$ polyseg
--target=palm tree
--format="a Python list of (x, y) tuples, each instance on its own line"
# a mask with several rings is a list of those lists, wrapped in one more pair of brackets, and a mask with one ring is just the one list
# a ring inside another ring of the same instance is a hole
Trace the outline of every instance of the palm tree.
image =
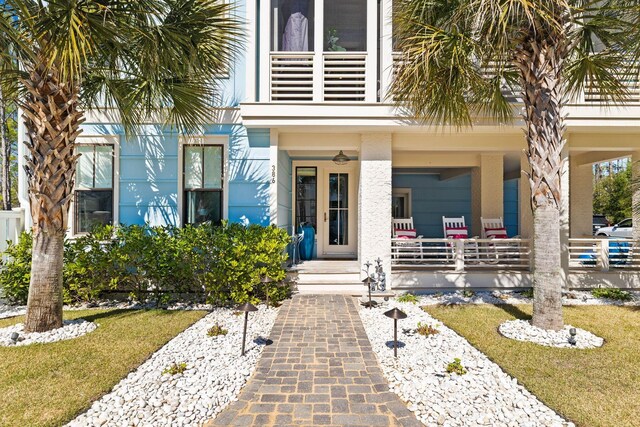
[(490, 117), (501, 123), (511, 122), (516, 111), (508, 96), (520, 92), (523, 105), (522, 114), (530, 169), (527, 173), (531, 189), (531, 203), (534, 221), (532, 266), (534, 289), (533, 325), (554, 331), (562, 328), (560, 233), (559, 219), (565, 126), (563, 105), (589, 85), (590, 90), (598, 90), (605, 101), (624, 101), (626, 94), (624, 79), (638, 73), (633, 63), (638, 58), (639, 10), (638, 1), (618, 0), (399, 0), (394, 7), (394, 38), (402, 56), (392, 88), (394, 99), (412, 115), (432, 125), (471, 126), (474, 116)]
[(215, 78), (227, 70), (241, 36), (242, 23), (234, 16), (233, 7), (223, 0), (47, 0), (5, 0), (0, 21), (0, 37), (10, 41), (10, 58), (0, 56), (4, 62), (13, 59), (20, 65), (13, 76), (19, 80), (21, 92), (17, 100), (22, 109), (29, 140), (27, 144), (30, 155), (26, 165), (33, 230), (33, 258), (25, 327), (26, 331), (46, 331), (62, 326), (62, 281), (63, 243), (68, 224), (69, 205), (72, 195), (77, 156), (74, 149), (86, 111), (90, 109), (110, 108), (117, 112), (127, 134), (131, 134), (144, 119), (158, 118), (184, 132), (194, 131), (212, 117), (212, 104), (216, 93)]

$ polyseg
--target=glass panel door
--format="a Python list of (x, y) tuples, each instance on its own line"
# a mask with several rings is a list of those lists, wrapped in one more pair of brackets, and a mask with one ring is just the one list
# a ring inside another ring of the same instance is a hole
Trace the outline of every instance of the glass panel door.
[(348, 202), (349, 195), (348, 192), (348, 174), (338, 173), (329, 173), (329, 246), (345, 246), (349, 244), (348, 233), (349, 209)]

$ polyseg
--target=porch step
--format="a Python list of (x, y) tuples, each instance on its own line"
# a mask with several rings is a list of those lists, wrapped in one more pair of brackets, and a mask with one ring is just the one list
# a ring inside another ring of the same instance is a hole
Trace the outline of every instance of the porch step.
[(306, 261), (290, 268), (289, 273), (291, 279), (296, 282), (298, 292), (301, 294), (344, 294), (357, 296), (361, 296), (365, 292), (365, 288), (360, 279), (359, 264), (357, 261), (349, 260), (313, 260)]

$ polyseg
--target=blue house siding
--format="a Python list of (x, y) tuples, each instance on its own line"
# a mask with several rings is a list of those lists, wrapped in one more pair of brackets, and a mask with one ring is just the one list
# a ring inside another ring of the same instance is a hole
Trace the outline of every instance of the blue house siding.
[(443, 236), (442, 225), (442, 216), (464, 216), (468, 226), (471, 222), (471, 177), (467, 175), (453, 179), (441, 181), (438, 175), (424, 174), (408, 174), (394, 173), (392, 179), (392, 187), (397, 188), (411, 188), (412, 198), (412, 214), (417, 232), (427, 238), (439, 238)]
[[(178, 180), (178, 164), (180, 160), (178, 154), (178, 134), (160, 125), (147, 125), (142, 127), (138, 135), (126, 139), (119, 125), (88, 124), (83, 126), (85, 135), (120, 134), (119, 161), (119, 222), (125, 224), (179, 225), (178, 196), (179, 187)], [(226, 135), (229, 139), (227, 166), (228, 220), (235, 222), (269, 224), (269, 130), (247, 130), (241, 125), (211, 125), (205, 130), (205, 134)]]
[(248, 130), (240, 126), (234, 126), (231, 130), (229, 145), (229, 196), (228, 219), (233, 222), (254, 223), (268, 225), (270, 221), (269, 210), (269, 181), (270, 175), (269, 170), (270, 158), (269, 150), (270, 142), (268, 129), (252, 129)]
[(503, 219), (509, 238), (519, 234), (519, 179), (514, 179), (512, 180), (504, 181), (504, 201), (503, 199), (504, 207), (504, 215)]
[(292, 162), (290, 157), (286, 151), (279, 151), (278, 156), (278, 166), (277, 175), (278, 183), (277, 194), (278, 226), (283, 227), (291, 234), (292, 228)]
[(120, 222), (126, 224), (179, 225), (178, 202), (178, 134), (168, 131), (159, 125), (148, 125), (143, 127), (138, 135), (127, 139), (121, 136), (120, 157)]

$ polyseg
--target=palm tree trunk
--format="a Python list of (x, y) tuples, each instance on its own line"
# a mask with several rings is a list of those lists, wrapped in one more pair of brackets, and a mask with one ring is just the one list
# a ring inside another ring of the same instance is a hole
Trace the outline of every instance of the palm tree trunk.
[(0, 196), (2, 199), (2, 210), (12, 210), (11, 195), (11, 181), (10, 170), (11, 148), (8, 140), (7, 129), (6, 99), (5, 99), (2, 87), (0, 85), (0, 156), (2, 160), (1, 173), (0, 182), (1, 180), (1, 192)]
[(30, 206), (33, 223), (33, 257), (25, 325), (26, 332), (45, 331), (62, 326), (62, 274), (64, 237), (68, 224), (69, 205), (73, 194), (74, 178), (77, 157), (74, 153), (75, 140), (80, 132), (79, 127), (82, 121), (82, 112), (78, 111), (77, 89), (59, 80), (55, 68), (42, 66), (31, 71), (29, 79), (23, 82), (29, 93), (24, 108), (25, 125), (31, 140), (26, 144), (30, 152), (30, 158), (26, 164), (28, 178)]
[(561, 153), (565, 144), (563, 136), (565, 128), (562, 112), (562, 65), (564, 56), (562, 40), (550, 38), (540, 39), (540, 32), (524, 41), (516, 55), (515, 62), (521, 74), (525, 110), (523, 114), (526, 128), (527, 154), (531, 170), (528, 172), (531, 191), (531, 202), (533, 213), (533, 250), (532, 267), (534, 294), (534, 307), (532, 324), (544, 329), (557, 330), (563, 328), (562, 299), (560, 229), (559, 215), (561, 192), (560, 184), (563, 162)]

